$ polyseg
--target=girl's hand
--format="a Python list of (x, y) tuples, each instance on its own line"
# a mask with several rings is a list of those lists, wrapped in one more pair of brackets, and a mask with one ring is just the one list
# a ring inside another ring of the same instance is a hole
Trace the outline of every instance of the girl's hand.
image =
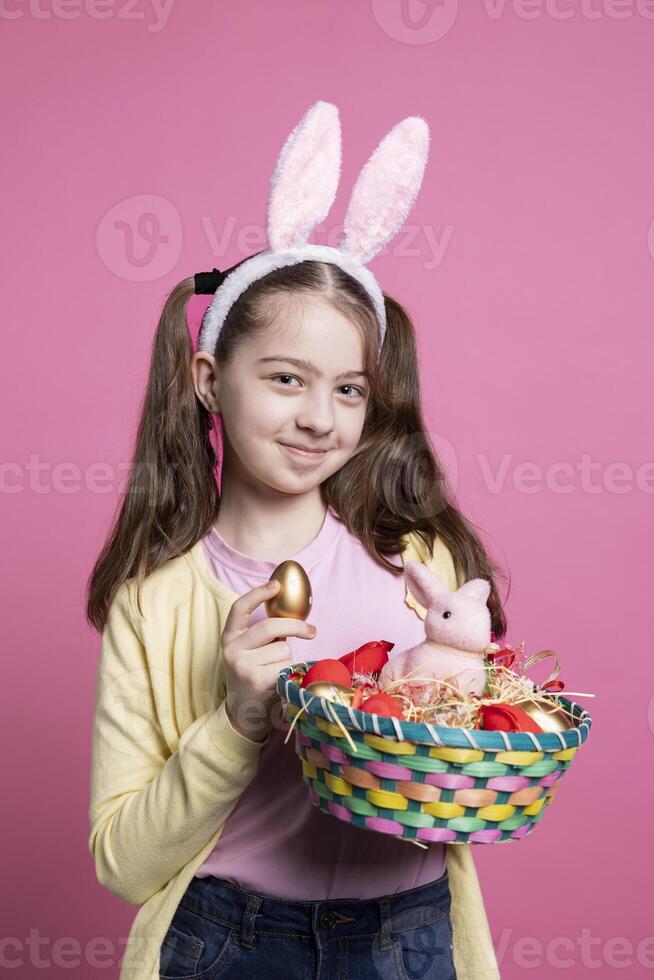
[(264, 585), (257, 587), (239, 597), (231, 606), (222, 635), (222, 652), (226, 674), (227, 698), (226, 707), (229, 720), (233, 727), (247, 738), (262, 742), (272, 727), (271, 709), (277, 699), (276, 684), (279, 671), (294, 662), (289, 645), (283, 637), (292, 636), (308, 639), (315, 637), (318, 628), (301, 620), (288, 618), (266, 618), (247, 628), (248, 617), (263, 602), (273, 597), (281, 586), (277, 580), (271, 580)]

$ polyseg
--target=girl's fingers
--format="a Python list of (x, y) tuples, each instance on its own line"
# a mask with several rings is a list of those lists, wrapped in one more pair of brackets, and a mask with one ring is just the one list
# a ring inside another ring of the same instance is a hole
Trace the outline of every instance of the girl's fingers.
[(276, 594), (281, 584), (276, 580), (272, 580), (263, 585), (256, 587), (235, 600), (230, 609), (225, 627), (232, 631), (237, 633), (247, 628), (248, 620), (251, 614), (262, 602)]
[(238, 644), (243, 648), (250, 651), (288, 636), (295, 636), (305, 639), (313, 638), (316, 631), (312, 624), (297, 619), (276, 617), (261, 620), (249, 627), (241, 637)]
[(278, 671), (283, 666), (291, 665), (297, 659), (290, 652), (284, 640), (267, 644), (259, 649), (247, 652), (256, 658), (257, 665), (262, 667), (274, 665), (278, 665)]

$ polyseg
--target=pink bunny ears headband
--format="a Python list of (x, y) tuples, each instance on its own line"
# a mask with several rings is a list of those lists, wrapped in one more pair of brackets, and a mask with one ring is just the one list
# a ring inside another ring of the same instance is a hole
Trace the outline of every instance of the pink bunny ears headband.
[(386, 318), (382, 292), (374, 276), (366, 265), (400, 229), (412, 207), (421, 185), (428, 155), (429, 129), (425, 120), (419, 116), (407, 117), (396, 124), (379, 143), (357, 178), (347, 209), (342, 237), (336, 247), (308, 243), (308, 236), (324, 220), (334, 201), (341, 172), (341, 132), (338, 108), (332, 104), (318, 100), (306, 113), (288, 137), (280, 153), (271, 181), (267, 209), (267, 237), (269, 248), (243, 260), (225, 272), (200, 273), (195, 276), (195, 292), (215, 293), (203, 318), (197, 349), (213, 353), (223, 323), (234, 302), (253, 282), (274, 270), (310, 259), (334, 263), (360, 283), (372, 300), (380, 325), (380, 351), (385, 336)]

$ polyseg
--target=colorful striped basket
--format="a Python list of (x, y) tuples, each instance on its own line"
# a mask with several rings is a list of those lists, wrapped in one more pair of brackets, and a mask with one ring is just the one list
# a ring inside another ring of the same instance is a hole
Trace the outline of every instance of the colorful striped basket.
[[(284, 668), (279, 675), (277, 688), (285, 707), (286, 720), (295, 722), (295, 745), (311, 801), (323, 811), (356, 826), (418, 842), (501, 843), (526, 837), (538, 824), (581, 745), (588, 739), (591, 717), (581, 706), (558, 694), (558, 701), (574, 714), (575, 726), (561, 733), (512, 733), (410, 723), (346, 707), (308, 693), (287, 677), (296, 669), (312, 666), (310, 662)], [(337, 718), (348, 733), (356, 752), (337, 722)]]

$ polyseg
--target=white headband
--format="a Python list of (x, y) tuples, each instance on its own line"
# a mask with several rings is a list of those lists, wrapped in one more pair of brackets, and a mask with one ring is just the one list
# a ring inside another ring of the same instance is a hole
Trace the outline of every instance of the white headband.
[(422, 183), (429, 146), (429, 127), (423, 118), (417, 116), (404, 118), (385, 135), (361, 171), (354, 186), (346, 214), (343, 234), (337, 247), (309, 243), (307, 239), (314, 228), (324, 220), (334, 201), (341, 173), (341, 131), (338, 110), (334, 104), (318, 101), (309, 109), (287, 139), (280, 153), (271, 181), (267, 212), (267, 236), (269, 248), (240, 263), (219, 285), (204, 316), (197, 348), (213, 354), (222, 324), (235, 301), (254, 282), (274, 270), (309, 260), (331, 262), (357, 280), (370, 296), (380, 323), (380, 351), (387, 328), (383, 295), (373, 273), (365, 266), (400, 229), (412, 207)]

